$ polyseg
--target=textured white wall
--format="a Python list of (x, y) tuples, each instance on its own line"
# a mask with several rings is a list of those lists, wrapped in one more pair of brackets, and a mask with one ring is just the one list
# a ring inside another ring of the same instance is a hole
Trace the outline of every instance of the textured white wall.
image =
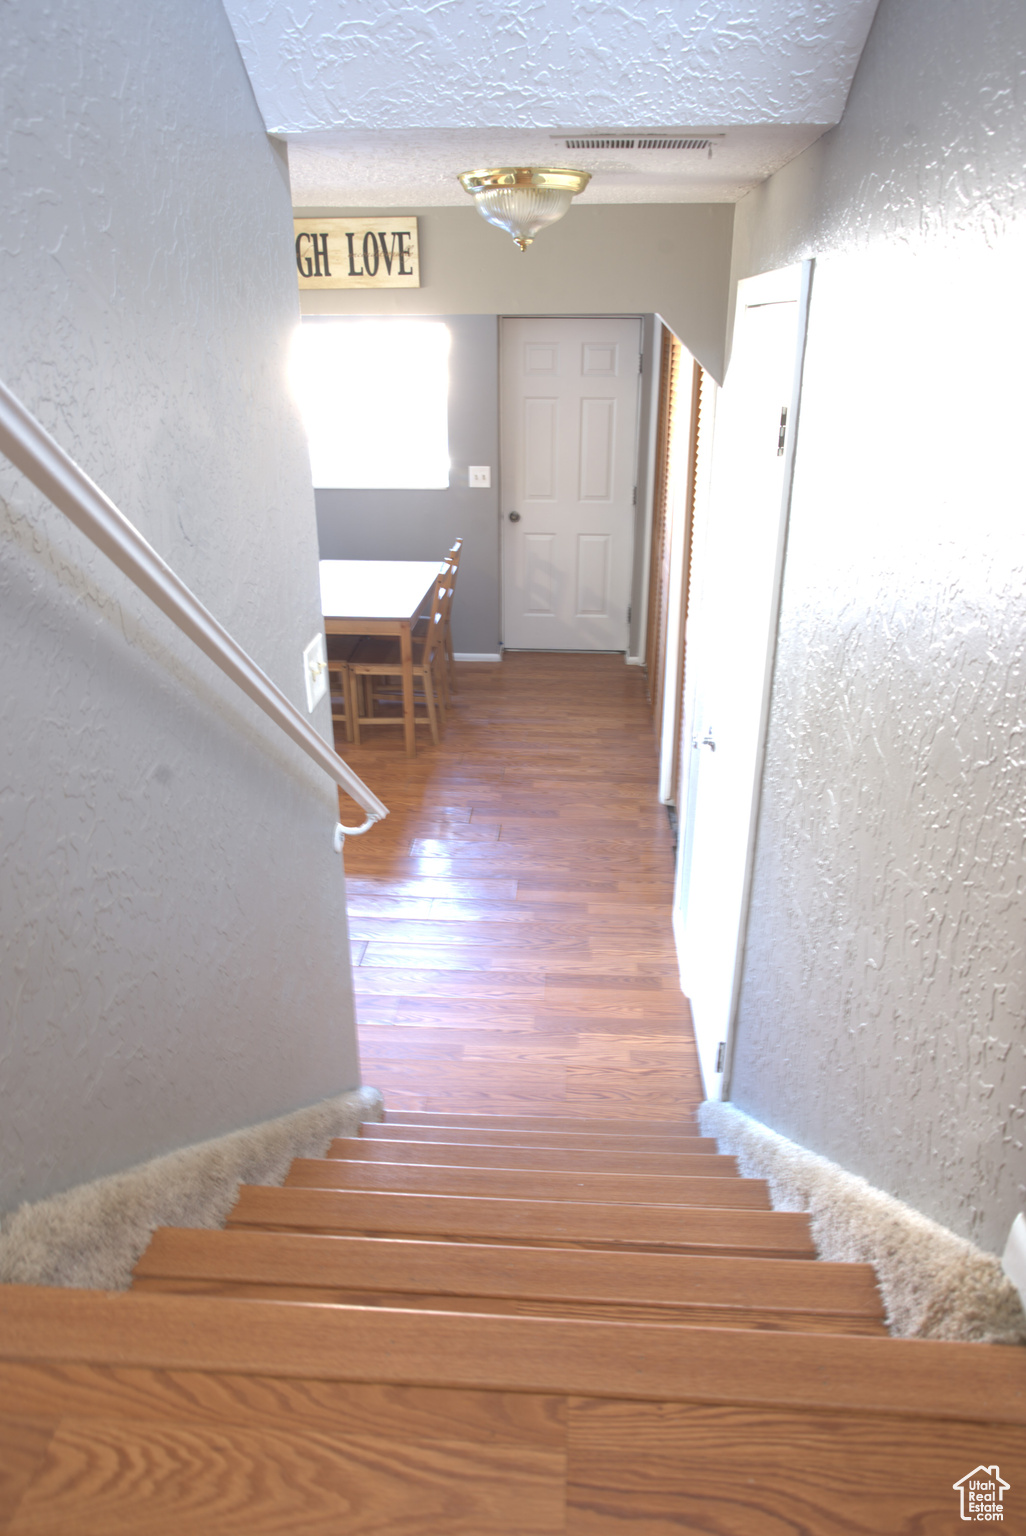
[[(329, 844), (335, 811), (332, 786), (55, 511), (0, 462), (0, 1210), (190, 1142), (311, 1103), (359, 1082), (350, 1000), (342, 872)], [(303, 698), (300, 649), (319, 627), (313, 499), (304, 443), (284, 385), (285, 345), (298, 318), (287, 175), (265, 134), (219, 0), (142, 8), (120, 0), (9, 0), (4, 9), (2, 120), (7, 126), (0, 176), (0, 373), (297, 704)]]
[(770, 734), (731, 1097), (746, 1111), (994, 1250), (1026, 1197), (1026, 514), (1023, 475), (1026, 231), (1026, 12), (1018, 1), (882, 0), (841, 125), (737, 208), (735, 277), (817, 255)]

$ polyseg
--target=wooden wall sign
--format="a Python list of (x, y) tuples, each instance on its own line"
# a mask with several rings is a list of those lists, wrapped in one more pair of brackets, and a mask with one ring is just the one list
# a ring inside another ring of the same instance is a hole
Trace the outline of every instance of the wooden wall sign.
[(299, 289), (420, 287), (417, 217), (402, 218), (401, 217), (294, 219), (296, 261)]

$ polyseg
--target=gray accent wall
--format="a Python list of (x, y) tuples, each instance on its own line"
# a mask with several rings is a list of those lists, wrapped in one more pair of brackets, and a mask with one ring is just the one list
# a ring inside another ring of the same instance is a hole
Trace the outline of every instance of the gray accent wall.
[[(125, 1167), (148, 1157), (316, 1102), (359, 1083), (347, 952), (343, 871), (330, 843), (338, 809), (332, 784), (55, 510), (0, 459), (0, 1210)], [(4, 9), (3, 119), (9, 126), (0, 178), (0, 374), (299, 707), (305, 709), (300, 650), (320, 627), (314, 506), (304, 439), (284, 382), (287, 345), (298, 317), (285, 155), (266, 136), (220, 0), (180, 0), (172, 7), (141, 7), (126, 0), (9, 0)], [(323, 703), (313, 718), (325, 735), (331, 724)]]
[[(454, 646), (458, 653), (482, 655), (498, 653), (500, 641), (501, 572), (500, 567), (498, 321), (495, 315), (442, 315), (451, 332), (449, 425), (452, 474), (448, 490), (365, 490), (317, 489), (316, 500), (321, 557), (328, 559), (439, 559), (457, 535), (465, 539), (453, 615)], [(646, 514), (651, 493), (647, 447), (659, 365), (655, 316), (642, 316), (645, 366), (642, 382), (639, 429), (638, 498), (632, 588), (631, 656), (644, 647), (642, 586), (648, 521)], [(493, 469), (491, 491), (468, 488), (468, 465), (487, 464)]]
[(297, 208), (297, 214), (335, 216), (417, 215), (419, 222), (421, 288), (303, 291), (303, 315), (348, 314), (628, 315), (658, 312), (705, 368), (722, 381), (734, 211), (732, 204), (650, 204), (573, 206), (561, 221), (542, 231), (526, 252), (519, 252), (508, 235), (488, 224), (469, 202), (466, 208)]
[(816, 257), (787, 560), (748, 937), (730, 1093), (739, 1107), (996, 1252), (1026, 1199), (1026, 757), (1026, 522), (1021, 469), (1026, 250), (1026, 12), (1019, 0), (882, 0), (840, 125), (737, 206), (734, 277)]
[[(498, 323), (495, 315), (442, 315), (451, 335), (449, 418), (449, 443), (452, 468), (449, 488), (432, 490), (363, 490), (319, 489), (316, 494), (320, 552), (324, 559), (441, 559), (456, 537), (465, 539), (452, 615), (454, 649), (465, 654), (498, 654), (500, 635), (499, 541), (499, 456)], [(468, 465), (491, 465), (492, 489), (469, 489)]]

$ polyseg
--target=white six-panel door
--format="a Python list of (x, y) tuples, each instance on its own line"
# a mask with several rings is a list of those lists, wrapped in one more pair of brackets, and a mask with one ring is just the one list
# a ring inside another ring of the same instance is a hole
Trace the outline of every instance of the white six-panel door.
[(543, 650), (626, 650), (633, 539), (637, 420), (641, 327), (638, 319), (509, 319), (502, 321), (502, 469), (501, 500), (505, 647)]

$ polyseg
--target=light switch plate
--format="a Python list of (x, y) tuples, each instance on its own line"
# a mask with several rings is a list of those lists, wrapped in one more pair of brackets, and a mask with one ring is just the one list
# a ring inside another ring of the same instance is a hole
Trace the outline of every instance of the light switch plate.
[(491, 466), (468, 466), (468, 482), (469, 488), (491, 488)]
[(316, 705), (325, 695), (328, 686), (327, 663), (324, 634), (320, 633), (314, 637), (303, 651), (303, 668), (308, 711), (312, 712)]

